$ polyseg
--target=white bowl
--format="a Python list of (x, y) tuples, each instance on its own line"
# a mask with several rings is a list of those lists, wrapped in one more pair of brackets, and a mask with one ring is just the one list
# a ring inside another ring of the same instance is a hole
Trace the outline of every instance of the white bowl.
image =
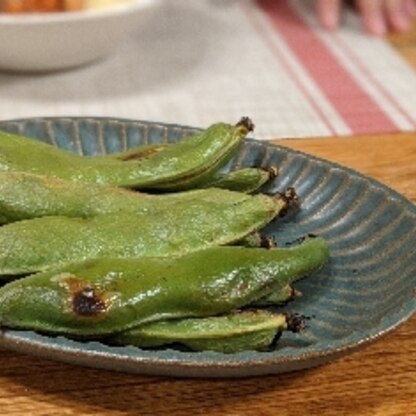
[(122, 40), (149, 18), (158, 0), (133, 0), (127, 3), (100, 9), (93, 9), (76, 12), (63, 12), (15, 15), (0, 14), (0, 69), (12, 71), (27, 72), (49, 71), (69, 68), (87, 64), (93, 62), (106, 56), (112, 52)]

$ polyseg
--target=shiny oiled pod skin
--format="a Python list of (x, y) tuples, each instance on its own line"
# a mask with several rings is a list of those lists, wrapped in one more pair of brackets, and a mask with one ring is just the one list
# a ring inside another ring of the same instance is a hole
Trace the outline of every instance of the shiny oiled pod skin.
[(244, 138), (253, 128), (252, 122), (248, 118), (244, 118), (234, 126), (224, 123), (217, 123), (187, 139), (168, 146), (157, 152), (151, 152), (148, 156), (124, 161), (115, 157), (94, 157), (82, 156), (74, 154), (36, 140), (4, 132), (0, 132), (0, 170), (7, 171), (20, 171), (61, 178), (69, 180), (105, 184), (140, 189), (155, 189), (167, 191), (189, 189), (194, 187), (210, 178), (220, 167), (226, 164)]
[(21, 172), (0, 172), (0, 224), (45, 216), (61, 216), (86, 218), (103, 214), (120, 213), (155, 213), (159, 211), (175, 209), (178, 205), (199, 204), (203, 210), (204, 205), (223, 204), (227, 205), (238, 204), (251, 198), (241, 193), (233, 192), (222, 189), (207, 189), (193, 190), (171, 193), (151, 194), (105, 185), (89, 183), (68, 181), (63, 179)]
[[(278, 168), (273, 166), (262, 168), (250, 167), (237, 169), (229, 172), (217, 172), (211, 177), (198, 183), (198, 187), (201, 188), (213, 187), (247, 193), (251, 193), (259, 189), (264, 185), (275, 178), (278, 174)], [(163, 143), (161, 144), (153, 144), (141, 146), (117, 153), (109, 154), (99, 157), (113, 158), (125, 161), (132, 160), (139, 160), (151, 156), (156, 153), (162, 152), (172, 144)]]
[(278, 169), (274, 167), (268, 168), (242, 168), (226, 173), (218, 173), (209, 181), (201, 186), (204, 187), (214, 187), (222, 189), (226, 189), (246, 193), (252, 193), (260, 189), (264, 185), (275, 178), (278, 173)]
[(270, 250), (239, 247), (216, 247), (177, 257), (158, 258), (116, 259), (112, 258), (94, 259), (22, 278), (4, 285), (0, 290), (0, 326), (27, 329), (49, 333), (96, 339), (129, 330), (145, 323), (177, 318), (204, 317), (228, 313), (251, 303), (303, 276), (310, 274), (320, 268), (328, 258), (328, 245), (324, 239), (306, 239), (301, 245), (288, 248)]
[(300, 292), (295, 289), (290, 285), (287, 285), (280, 289), (281, 290), (276, 290), (266, 296), (262, 298), (257, 300), (252, 306), (260, 307), (275, 306), (281, 306), (294, 299), (301, 296), (301, 292)]
[(152, 348), (179, 344), (188, 348), (193, 351), (213, 351), (223, 353), (236, 353), (249, 350), (264, 350), (268, 348), (282, 331), (290, 330), (296, 333), (304, 327), (302, 318), (279, 313), (275, 313), (265, 310), (244, 310), (220, 316), (200, 318), (174, 319), (146, 324), (119, 334), (110, 339), (110, 343), (118, 345), (131, 345), (143, 348)]
[[(224, 245), (235, 242), (266, 225), (281, 212), (285, 210), (291, 200), (281, 195), (274, 197), (260, 195), (237, 197), (234, 203), (220, 203), (221, 197), (218, 192), (218, 198), (213, 196), (212, 200), (195, 198), (172, 206), (171, 209), (157, 209), (136, 213), (99, 215), (91, 218), (72, 218), (61, 216), (52, 216), (19, 221), (0, 227), (0, 275), (8, 279), (13, 275), (29, 274), (62, 264), (97, 257), (125, 257), (178, 255), (218, 245)], [(223, 195), (225, 201), (229, 199)]]

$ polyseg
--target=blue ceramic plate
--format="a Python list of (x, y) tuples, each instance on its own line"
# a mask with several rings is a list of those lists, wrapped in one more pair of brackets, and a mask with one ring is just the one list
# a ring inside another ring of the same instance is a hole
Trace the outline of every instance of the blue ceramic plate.
[[(294, 216), (272, 224), (266, 229), (282, 244), (309, 233), (320, 234), (330, 242), (331, 262), (317, 274), (300, 282), (297, 287), (304, 295), (288, 305), (284, 309), (313, 317), (307, 330), (300, 334), (284, 333), (275, 349), (269, 352), (248, 351), (243, 353), (228, 355), (210, 352), (196, 353), (181, 352), (174, 350), (146, 351), (132, 347), (109, 347), (96, 342), (80, 343), (61, 337), (48, 337), (28, 331), (3, 330), (0, 334), (0, 345), (19, 351), (76, 364), (143, 374), (206, 377), (234, 377), (285, 372), (322, 364), (355, 350), (389, 332), (411, 316), (415, 310), (416, 256), (416, 207), (399, 194), (375, 181), (343, 167), (292, 150), (248, 139), (228, 167), (277, 165), (281, 167), (280, 174), (267, 190), (272, 193), (294, 185), (302, 200), (302, 209)], [(77, 153), (92, 154), (115, 152), (146, 143), (175, 142), (193, 133), (196, 129), (175, 125), (103, 118), (45, 118), (0, 122), (0, 129), (21, 133)]]

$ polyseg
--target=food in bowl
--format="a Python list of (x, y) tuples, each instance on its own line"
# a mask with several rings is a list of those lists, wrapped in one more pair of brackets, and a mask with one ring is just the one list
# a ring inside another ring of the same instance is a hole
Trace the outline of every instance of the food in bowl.
[[(74, 10), (70, 12), (32, 12), (10, 13), (0, 12), (0, 39), (7, 39), (7, 42), (0, 42), (0, 70), (24, 72), (41, 72), (73, 68), (95, 62), (108, 56), (116, 49), (118, 45), (136, 32), (146, 30), (147, 23), (152, 19), (153, 13), (157, 8), (158, 0), (125, 0), (114, 2), (112, 7), (103, 7), (90, 9)], [(108, 0), (100, 0), (101, 5), (103, 1), (109, 4)], [(4, 2), (0, 0), (4, 11)], [(56, 0), (41, 0), (50, 2)]]
[(19, 14), (20, 13), (45, 12), (79, 11), (80, 10), (101, 8), (115, 6), (125, 4), (131, 2), (131, 0), (3, 0), (0, 4), (0, 12)]

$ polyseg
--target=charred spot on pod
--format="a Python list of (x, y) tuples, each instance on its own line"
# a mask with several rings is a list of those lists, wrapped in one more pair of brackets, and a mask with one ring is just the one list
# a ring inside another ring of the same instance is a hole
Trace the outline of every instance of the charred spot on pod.
[(72, 309), (74, 313), (80, 316), (90, 317), (95, 316), (104, 312), (107, 310), (107, 305), (104, 298), (93, 287), (87, 286), (79, 291), (74, 293), (72, 297)]
[(108, 298), (103, 291), (93, 287), (89, 282), (77, 276), (70, 273), (63, 273), (58, 275), (53, 279), (69, 294), (68, 299), (68, 305), (70, 310), (77, 316), (86, 318), (99, 316), (108, 310), (109, 306), (109, 302)]
[(133, 153), (124, 155), (120, 157), (119, 156), (119, 160), (126, 161), (145, 159), (165, 149), (166, 146), (161, 145), (161, 146), (152, 147), (147, 149), (138, 150), (138, 151)]

